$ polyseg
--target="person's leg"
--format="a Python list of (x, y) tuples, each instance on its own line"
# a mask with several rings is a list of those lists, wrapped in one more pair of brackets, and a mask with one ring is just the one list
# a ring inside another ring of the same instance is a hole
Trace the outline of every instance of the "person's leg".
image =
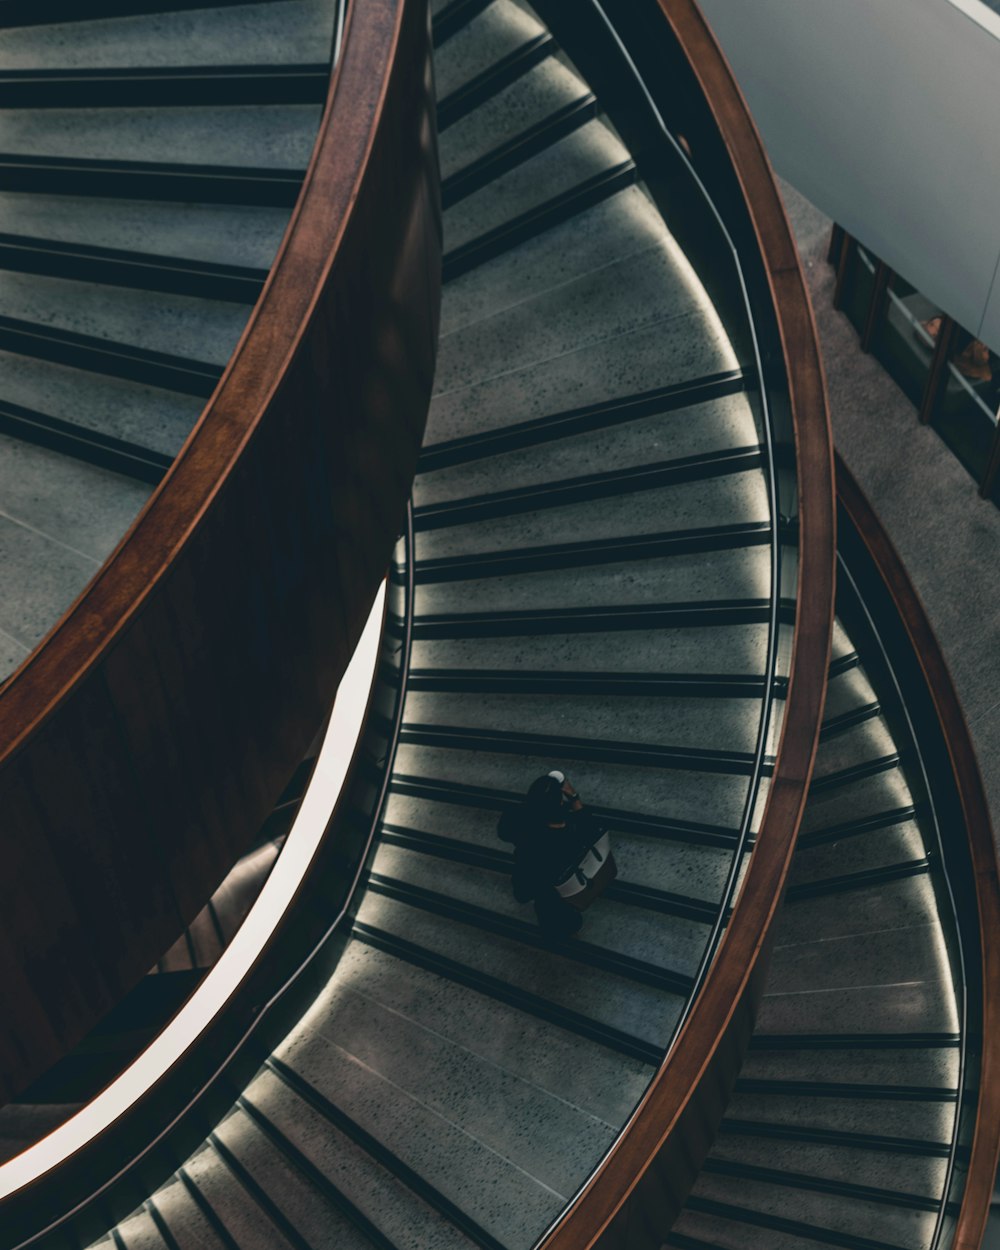
[(554, 890), (539, 896), (534, 903), (539, 925), (543, 932), (552, 937), (568, 937), (579, 931), (583, 919), (581, 913), (560, 898), (556, 892)]

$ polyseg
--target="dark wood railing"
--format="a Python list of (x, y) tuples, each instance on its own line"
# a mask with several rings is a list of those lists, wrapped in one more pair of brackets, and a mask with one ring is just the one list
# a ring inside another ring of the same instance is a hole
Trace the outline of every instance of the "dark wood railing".
[(348, 5), (342, 49), (302, 191), (263, 294), (213, 397), (171, 471), (93, 582), (0, 693), (0, 916), (0, 1100), (8, 1098), (72, 1046), (137, 981), (193, 918), (265, 817), (325, 717), (400, 532), (429, 398), (436, 345), (440, 274), (440, 219), (426, 4), (419, 0), (361, 0)]
[[(927, 714), (918, 717), (924, 735), (936, 727), (938, 751), (945, 759), (955, 810), (945, 830), (958, 863), (951, 871), (950, 884), (958, 929), (968, 936), (964, 954), (966, 1059), (959, 1094), (958, 1146), (965, 1156), (955, 1170), (939, 1243), (943, 1250), (979, 1250), (988, 1218), (1000, 1152), (1000, 952), (996, 940), (1000, 929), (1000, 880), (988, 805), (970, 734), (942, 653), (924, 609), (895, 548), (853, 476), (838, 457), (836, 468), (838, 499), (868, 557), (919, 668), (919, 675), (906, 686), (911, 693), (924, 683), (930, 702)], [(948, 873), (948, 846), (941, 857)]]
[[(706, 102), (688, 132), (679, 131), (664, 99), (662, 114), (708, 191), (740, 196), (743, 221), (733, 225), (752, 286), (748, 297), (777, 321), (772, 360), (765, 346), (761, 363), (764, 385), (775, 384), (774, 409), (782, 408), (794, 435), (798, 502), (796, 615), (787, 699), (776, 765), (760, 830), (731, 920), (701, 989), (673, 1045), (623, 1134), (563, 1216), (539, 1244), (539, 1250), (658, 1250), (681, 1207), (715, 1135), (751, 1035), (767, 969), (773, 922), (778, 911), (813, 766), (824, 698), (833, 614), (835, 539), (832, 453), (823, 373), (812, 313), (795, 246), (765, 152), (728, 66), (693, 0), (660, 0), (663, 40), (675, 40), (684, 60), (660, 69), (678, 95), (689, 88)], [(621, 119), (609, 108), (612, 119), (627, 135), (640, 167), (644, 135), (635, 121), (635, 97), (623, 89)], [(717, 308), (740, 301), (739, 291), (711, 290)], [(626, 47), (637, 57), (659, 58), (663, 48), (648, 48)], [(698, 274), (710, 283), (709, 265), (701, 265)], [(651, 78), (644, 79), (653, 96), (662, 105)], [(673, 86), (675, 71), (685, 76), (684, 86)], [(646, 176), (656, 195), (655, 172)], [(638, 9), (628, 0), (630, 22)]]

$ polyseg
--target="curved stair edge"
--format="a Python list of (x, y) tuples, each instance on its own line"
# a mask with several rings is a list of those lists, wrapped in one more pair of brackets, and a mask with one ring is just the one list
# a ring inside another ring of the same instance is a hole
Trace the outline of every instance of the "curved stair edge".
[[(965, 826), (975, 888), (979, 934), (983, 937), (1000, 932), (1000, 874), (988, 802), (968, 726), (943, 654), (921, 600), (892, 541), (852, 473), (838, 454), (836, 458), (837, 500), (846, 511), (895, 608), (925, 680), (947, 750)], [(952, 1250), (979, 1250), (984, 1236), (1000, 1158), (1000, 953), (995, 942), (981, 939), (981, 1046), (974, 1132), (965, 1171), (965, 1183), (955, 1225)]]
[[(428, 68), (430, 45), (425, 3), (378, 0), (349, 6), (347, 26), (303, 188), (263, 295), (211, 400), (170, 472), (94, 580), (0, 692), (0, 793), (6, 813), (4, 844), (46, 847), (57, 863), (68, 853), (59, 831), (69, 825), (116, 870), (106, 881), (108, 929), (115, 932), (129, 899), (131, 940), (115, 967), (103, 957), (97, 900), (73, 898), (74, 874), (66, 871), (67, 903), (89, 917), (89, 926), (53, 919), (45, 936), (62, 932), (60, 952), (47, 946), (44, 958), (62, 977), (27, 978), (39, 941), (32, 915), (48, 902), (21, 887), (0, 953), (11, 1004), (0, 1045), (7, 1097), (70, 1048), (147, 968), (200, 909), (271, 807), (319, 726), (363, 626), (400, 528), (430, 394), (439, 300), (440, 216)], [(377, 491), (365, 476), (378, 453), (392, 458)], [(82, 982), (94, 987), (87, 1001), (69, 991)], [(55, 775), (60, 787), (37, 785), (36, 778)]]
[[(819, 737), (833, 629), (836, 546), (833, 451), (824, 374), (812, 308), (790, 227), (762, 142), (726, 60), (693, 0), (659, 0), (660, 10), (710, 109), (713, 142), (722, 146), (736, 174), (774, 308), (788, 393), (783, 399), (796, 455), (799, 566), (795, 592), (798, 599), (786, 705), (772, 783), (758, 838), (729, 925), (687, 1019), (635, 1113), (603, 1161), (561, 1217), (539, 1242), (536, 1250), (579, 1250), (592, 1247), (657, 1250), (680, 1209), (714, 1137), (749, 1042), (767, 971), (771, 928), (778, 912), (805, 804)], [(561, 0), (542, 0), (535, 6), (573, 57), (569, 25), (580, 14)]]

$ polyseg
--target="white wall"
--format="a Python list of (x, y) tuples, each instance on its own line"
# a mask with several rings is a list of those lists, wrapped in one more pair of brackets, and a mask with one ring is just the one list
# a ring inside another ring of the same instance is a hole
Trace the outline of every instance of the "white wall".
[(1000, 342), (1000, 18), (975, 0), (700, 0), (732, 65), (779, 173), (961, 323), (998, 351)]

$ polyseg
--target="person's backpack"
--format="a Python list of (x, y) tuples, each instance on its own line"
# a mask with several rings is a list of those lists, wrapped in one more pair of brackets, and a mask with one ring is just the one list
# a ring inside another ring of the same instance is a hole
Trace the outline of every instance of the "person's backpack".
[(563, 874), (555, 884), (556, 892), (562, 900), (580, 911), (584, 910), (603, 893), (606, 888), (617, 876), (617, 868), (607, 831), (600, 831), (599, 836), (584, 852), (577, 863)]

